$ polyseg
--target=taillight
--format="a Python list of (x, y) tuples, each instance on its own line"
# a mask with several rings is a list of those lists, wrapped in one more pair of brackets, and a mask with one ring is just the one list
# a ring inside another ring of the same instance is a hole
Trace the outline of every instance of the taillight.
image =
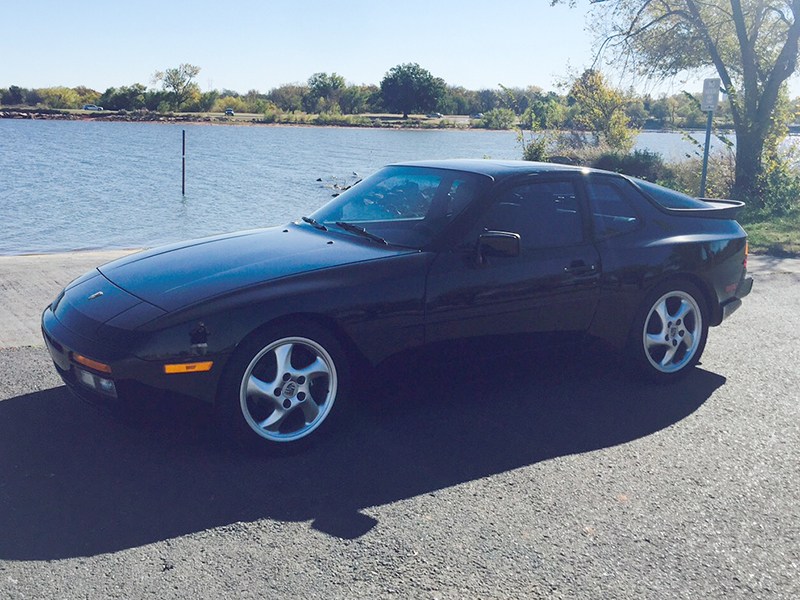
[(744, 262), (743, 264), (746, 269), (747, 267), (748, 258), (749, 252), (749, 241), (746, 241), (745, 250)]

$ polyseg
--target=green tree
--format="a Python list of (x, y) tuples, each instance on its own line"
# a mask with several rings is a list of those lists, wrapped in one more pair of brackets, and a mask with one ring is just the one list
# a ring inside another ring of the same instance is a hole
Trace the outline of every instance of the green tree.
[(393, 67), (384, 77), (380, 86), (384, 104), (390, 110), (403, 113), (403, 119), (408, 118), (408, 113), (416, 111), (432, 111), (436, 109), (439, 101), (445, 94), (445, 82), (440, 78), (436, 78), (428, 71), (414, 62)]
[(651, 102), (649, 106), (651, 118), (660, 128), (670, 128), (676, 126), (676, 121), (678, 102), (674, 97), (668, 97), (664, 95), (656, 100)]
[(198, 106), (199, 112), (209, 112), (213, 109), (214, 104), (219, 97), (219, 92), (215, 90), (211, 90), (202, 94)]
[(543, 130), (552, 130), (564, 127), (566, 119), (566, 113), (567, 109), (565, 99), (554, 92), (549, 92), (545, 93), (537, 89), (531, 89), (528, 108), (523, 113), (521, 119), (521, 124), (525, 127), (534, 131)]
[(46, 88), (39, 90), (44, 104), (50, 108), (57, 109), (78, 108), (80, 98), (78, 94), (72, 89), (64, 87), (55, 87), (53, 88)]
[(275, 104), (281, 111), (288, 112), (295, 112), (303, 110), (303, 100), (305, 96), (309, 91), (309, 87), (292, 84), (285, 84), (271, 90), (267, 95), (267, 99)]
[(588, 69), (573, 82), (569, 95), (579, 109), (576, 118), (578, 124), (587, 130), (596, 133), (603, 142), (607, 143), (611, 149), (626, 153), (631, 150), (635, 141), (635, 131), (629, 127), (629, 120), (625, 111), (627, 102), (624, 95), (610, 87), (601, 73), (593, 69)]
[(98, 103), (108, 110), (138, 110), (145, 107), (146, 86), (136, 83), (129, 86), (123, 86), (119, 88), (110, 87), (99, 98)]
[(25, 90), (18, 86), (12, 85), (8, 88), (8, 92), (3, 94), (2, 103), (8, 105), (22, 105), (25, 101)]
[(181, 64), (179, 67), (162, 71), (156, 72), (153, 78), (154, 82), (160, 82), (164, 90), (170, 93), (172, 106), (175, 110), (179, 110), (183, 104), (189, 101), (198, 99), (200, 94), (199, 86), (193, 80), (198, 74), (201, 68), (188, 64)]
[(322, 72), (313, 74), (308, 80), (308, 92), (305, 99), (307, 111), (319, 113), (332, 110), (335, 107), (339, 107), (339, 99), (343, 91), (346, 87), (346, 83), (343, 77), (335, 73), (329, 74)]
[[(766, 142), (783, 85), (796, 70), (800, 37), (800, 24), (796, 18), (800, 12), (800, 0), (591, 0), (599, 9), (602, 28), (599, 32), (601, 44), (629, 61), (642, 74), (662, 79), (683, 72), (703, 73), (710, 67), (715, 68), (730, 102), (730, 111), (737, 138), (735, 182), (735, 193), (748, 198), (756, 193), (763, 170), (762, 163)], [(550, 0), (553, 4), (569, 0)]]
[(248, 112), (248, 107), (246, 102), (242, 97), (226, 95), (216, 99), (212, 106), (211, 111), (214, 112), (223, 112), (228, 108), (230, 108), (237, 112), (241, 113)]
[(371, 104), (373, 96), (380, 92), (376, 85), (351, 85), (342, 90), (338, 98), (339, 105), (343, 114), (360, 114), (371, 110)]

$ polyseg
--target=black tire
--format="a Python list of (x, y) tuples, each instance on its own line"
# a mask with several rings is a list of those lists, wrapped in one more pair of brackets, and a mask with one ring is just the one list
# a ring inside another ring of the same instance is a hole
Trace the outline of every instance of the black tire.
[(347, 357), (337, 339), (326, 330), (313, 324), (296, 322), (280, 324), (265, 333), (255, 335), (245, 340), (230, 359), (219, 386), (217, 404), (223, 427), (236, 443), (250, 451), (274, 454), (291, 453), (304, 448), (326, 432), (335, 413), (340, 414), (349, 390), (349, 370)]
[(668, 281), (655, 287), (644, 299), (631, 328), (627, 346), (627, 353), (635, 374), (648, 380), (660, 383), (674, 382), (686, 376), (700, 359), (706, 343), (709, 317), (704, 296), (696, 286), (687, 281)]

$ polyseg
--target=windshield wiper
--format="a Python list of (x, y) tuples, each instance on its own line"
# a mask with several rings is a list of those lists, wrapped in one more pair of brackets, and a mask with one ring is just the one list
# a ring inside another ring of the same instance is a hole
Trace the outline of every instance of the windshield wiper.
[(314, 219), (303, 215), (302, 220), (305, 222), (313, 226), (314, 227), (323, 231), (327, 231), (328, 230), (326, 226), (320, 223)]
[(347, 231), (360, 235), (369, 239), (376, 242), (388, 245), (387, 241), (379, 236), (370, 233), (363, 228), (346, 222), (338, 221), (334, 224)]

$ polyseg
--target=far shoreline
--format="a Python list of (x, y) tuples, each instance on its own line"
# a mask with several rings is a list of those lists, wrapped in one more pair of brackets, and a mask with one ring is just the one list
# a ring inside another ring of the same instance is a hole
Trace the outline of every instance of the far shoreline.
[[(422, 115), (411, 115), (407, 120), (397, 115), (367, 113), (359, 115), (347, 115), (342, 117), (365, 118), (370, 120), (370, 124), (348, 123), (319, 123), (294, 121), (270, 122), (259, 119), (259, 115), (251, 113), (230, 117), (220, 114), (198, 113), (179, 113), (132, 112), (121, 114), (117, 111), (90, 112), (77, 110), (33, 109), (0, 107), (0, 119), (53, 121), (60, 122), (142, 123), (164, 124), (240, 126), (261, 127), (288, 127), (334, 129), (433, 131), (459, 131), (497, 133), (509, 133), (518, 132), (519, 128), (501, 129), (493, 129), (471, 126), (469, 115), (449, 115), (439, 119), (429, 119)], [(686, 129), (650, 129), (642, 128), (639, 132), (666, 133), (685, 132), (690, 133), (704, 130)]]

